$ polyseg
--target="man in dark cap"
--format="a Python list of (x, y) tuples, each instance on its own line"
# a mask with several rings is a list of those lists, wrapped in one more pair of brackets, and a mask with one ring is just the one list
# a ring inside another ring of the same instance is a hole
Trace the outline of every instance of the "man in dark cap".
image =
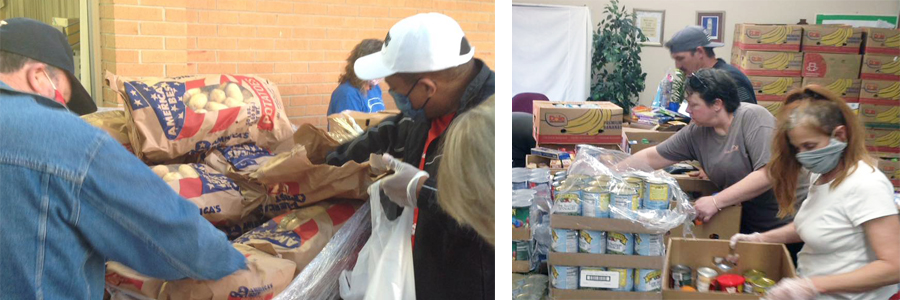
[(96, 111), (96, 107), (73, 75), (72, 51), (62, 33), (50, 26), (31, 19), (18, 18), (0, 21), (0, 161), (0, 284), (0, 299), (102, 299), (104, 294), (105, 261), (117, 261), (147, 276), (168, 280), (187, 278), (206, 280), (218, 279), (246, 267), (244, 256), (233, 248), (225, 236), (200, 215), (197, 206), (178, 195), (146, 166), (105, 132), (91, 126), (65, 109), (80, 114)]
[(701, 69), (708, 69), (712, 68), (724, 70), (728, 72), (737, 84), (738, 90), (738, 97), (741, 102), (753, 103), (757, 103), (752, 85), (749, 79), (735, 67), (716, 57), (713, 50), (715, 48), (724, 46), (724, 44), (710, 41), (709, 37), (705, 29), (699, 26), (688, 26), (674, 35), (669, 41), (665, 43), (665, 47), (669, 48), (671, 56), (675, 61), (676, 67), (688, 76)]

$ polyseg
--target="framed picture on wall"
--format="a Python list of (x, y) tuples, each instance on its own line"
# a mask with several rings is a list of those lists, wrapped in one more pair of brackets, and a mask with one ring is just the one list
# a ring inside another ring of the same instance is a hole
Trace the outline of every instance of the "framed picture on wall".
[(640, 43), (641, 45), (650, 46), (657, 46), (661, 47), (663, 44), (665, 10), (634, 9), (635, 19), (635, 25), (639, 27), (648, 39), (648, 41)]
[(725, 11), (713, 11), (709, 12), (697, 12), (697, 25), (706, 29), (712, 42), (724, 43), (725, 25), (724, 19), (725, 15)]

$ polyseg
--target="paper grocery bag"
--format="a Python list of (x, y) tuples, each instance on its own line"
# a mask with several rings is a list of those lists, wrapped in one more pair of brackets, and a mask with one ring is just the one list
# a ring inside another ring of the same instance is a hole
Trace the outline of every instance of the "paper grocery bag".
[(307, 155), (306, 147), (302, 145), (295, 145), (292, 151), (278, 154), (251, 176), (267, 187), (268, 196), (265, 202), (258, 208), (267, 216), (273, 217), (283, 214), (290, 210), (313, 204), (323, 200), (332, 198), (359, 199), (363, 200), (368, 198), (366, 190), (372, 181), (368, 163), (349, 162), (339, 167), (325, 164), (315, 164), (311, 162)]
[(144, 297), (155, 299), (158, 297), (165, 282), (164, 280), (150, 277), (143, 275), (134, 270), (119, 263), (110, 261), (106, 265), (106, 270), (105, 281), (107, 286), (111, 286), (123, 290), (131, 292)]
[(253, 142), (262, 147), (272, 148), (291, 138), (292, 128), (280, 95), (274, 84), (265, 79), (253, 76), (232, 75), (189, 76), (170, 78), (148, 78), (136, 79), (117, 76), (108, 72), (106, 81), (108, 86), (123, 97), (131, 131), (130, 138), (135, 154), (143, 160), (152, 163), (170, 162), (184, 156), (194, 156), (219, 146), (229, 146)]
[(283, 291), (293, 278), (296, 266), (294, 262), (276, 257), (247, 245), (239, 244), (233, 244), (235, 248), (246, 256), (248, 270), (240, 270), (219, 280), (213, 281), (202, 281), (187, 279), (167, 282), (162, 292), (160, 299), (167, 300), (221, 300), (244, 299), (271, 299)]
[(309, 124), (303, 124), (298, 129), (293, 136), (294, 141), (296, 145), (301, 145), (305, 147), (310, 162), (314, 164), (324, 164), (327, 154), (337, 148), (340, 144), (339, 142), (330, 136), (323, 130)]
[(127, 118), (124, 110), (109, 110), (107, 111), (101, 111), (81, 116), (82, 120), (92, 125), (105, 131), (114, 139), (125, 147), (129, 152), (133, 152), (130, 140)]

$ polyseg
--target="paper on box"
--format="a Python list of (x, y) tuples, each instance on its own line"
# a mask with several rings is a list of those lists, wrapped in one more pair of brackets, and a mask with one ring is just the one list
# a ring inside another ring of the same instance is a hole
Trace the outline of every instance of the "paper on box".
[(802, 76), (805, 78), (848, 78), (855, 79), (859, 77), (860, 64), (861, 60), (861, 56), (857, 54), (811, 53), (804, 53)]

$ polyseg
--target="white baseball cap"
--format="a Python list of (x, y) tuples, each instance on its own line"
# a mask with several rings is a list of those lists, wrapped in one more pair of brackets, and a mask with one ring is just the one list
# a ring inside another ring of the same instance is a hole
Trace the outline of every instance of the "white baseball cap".
[(448, 16), (438, 13), (426, 13), (415, 15), (401, 20), (392, 27), (386, 37), (381, 51), (360, 58), (354, 63), (355, 74), (362, 80), (369, 80), (386, 77), (398, 73), (420, 73), (444, 70), (461, 65), (470, 61), (474, 55), (475, 48), (470, 45), (458, 23)]

